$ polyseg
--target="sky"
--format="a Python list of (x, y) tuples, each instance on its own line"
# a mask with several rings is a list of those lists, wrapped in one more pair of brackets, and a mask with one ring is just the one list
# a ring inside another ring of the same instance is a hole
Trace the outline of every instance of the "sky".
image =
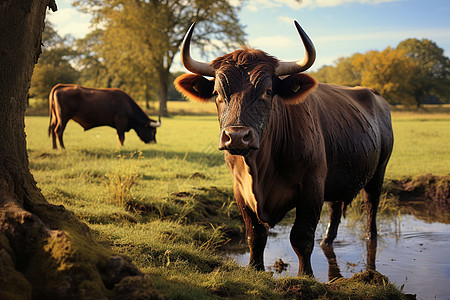
[[(316, 61), (311, 70), (316, 70), (325, 65), (332, 65), (339, 57), (347, 57), (357, 53), (364, 53), (371, 50), (382, 51), (389, 46), (394, 48), (402, 41), (409, 38), (430, 39), (443, 49), (446, 56), (450, 56), (450, 0), (303, 0), (299, 2), (292, 0), (246, 0), (239, 14), (240, 20), (244, 27), (247, 34), (246, 38), (249, 46), (260, 49), (282, 60), (296, 60), (302, 58), (304, 54), (303, 46), (292, 21), (296, 19), (310, 37), (316, 47), (317, 55)], [(75, 38), (83, 38), (90, 30), (90, 16), (79, 12), (76, 8), (71, 6), (72, 0), (56, 0), (59, 10), (55, 13), (48, 11), (48, 19), (54, 24), (57, 31), (60, 35), (72, 34)], [(183, 69), (178, 56), (174, 61), (171, 71), (177, 71)], [(202, 60), (201, 56), (196, 58), (193, 53), (194, 58)]]

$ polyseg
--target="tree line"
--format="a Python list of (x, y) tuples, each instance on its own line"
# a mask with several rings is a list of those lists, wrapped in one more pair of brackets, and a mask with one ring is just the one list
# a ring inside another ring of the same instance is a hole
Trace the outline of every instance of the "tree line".
[(428, 39), (406, 39), (398, 44), (396, 48), (387, 47), (384, 51), (369, 51), (363, 54), (357, 53), (349, 57), (341, 57), (331, 66), (323, 66), (318, 71), (310, 73), (320, 82), (351, 86), (367, 86), (375, 89), (392, 104), (400, 104), (419, 107), (425, 103), (450, 103), (450, 59), (444, 55), (444, 50)]
[(43, 39), (44, 49), (32, 79), (31, 96), (45, 99), (54, 84), (59, 82), (70, 83), (74, 82), (92, 87), (120, 87), (137, 100), (145, 100), (148, 106), (151, 99), (159, 99), (160, 115), (166, 115), (168, 94), (174, 78), (170, 71), (175, 56), (189, 27), (193, 22), (197, 23), (195, 36), (193, 42), (205, 53), (208, 46), (208, 52), (221, 51), (234, 48), (241, 44), (245, 44), (245, 33), (238, 19), (239, 6), (232, 5), (226, 0), (212, 0), (190, 1), (169, 0), (151, 1), (142, 0), (128, 1), (106, 0), (79, 0), (72, 3), (79, 9), (93, 16), (91, 23), (93, 30), (84, 38), (78, 40), (68, 37), (61, 37), (53, 30), (53, 26), (47, 22)]
[[(117, 87), (123, 89), (137, 100), (144, 100), (148, 109), (152, 100), (159, 99), (159, 114), (167, 115), (167, 100), (180, 97), (173, 87), (172, 83), (177, 74), (169, 72), (182, 41), (185, 33), (192, 22), (197, 22), (196, 33), (193, 41), (204, 55), (207, 51), (217, 55), (246, 43), (244, 30), (238, 19), (239, 6), (231, 6), (227, 0), (180, 1), (176, 0), (147, 1), (143, 0), (129, 1), (103, 0), (78, 0), (73, 3), (81, 10), (92, 15), (92, 31), (81, 39), (58, 35), (51, 23), (47, 22), (42, 40), (44, 47), (33, 75), (30, 92), (31, 97), (46, 99), (53, 85), (57, 83), (75, 83), (93, 87)], [(449, 83), (450, 63), (443, 50), (430, 40), (409, 39), (402, 42), (394, 49), (389, 47), (382, 51), (370, 51), (364, 54), (356, 54), (338, 59), (334, 65), (323, 67), (311, 74), (320, 82), (352, 86), (361, 85), (375, 88), (393, 104), (399, 103), (419, 106), (432, 97), (437, 97), (443, 102), (450, 102)]]

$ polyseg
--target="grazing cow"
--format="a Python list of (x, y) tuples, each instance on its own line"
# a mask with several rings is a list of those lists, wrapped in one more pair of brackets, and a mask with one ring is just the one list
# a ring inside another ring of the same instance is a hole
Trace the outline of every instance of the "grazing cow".
[(156, 128), (161, 126), (161, 119), (157, 122), (149, 118), (133, 99), (121, 89), (111, 88), (100, 89), (92, 88), (87, 88), (79, 85), (67, 84), (57, 84), (52, 89), (49, 96), (49, 106), (50, 120), (48, 133), (52, 135), (53, 149), (57, 149), (56, 137), (58, 137), (61, 148), (65, 148), (63, 141), (63, 134), (67, 123), (71, 118), (78, 123), (86, 130), (96, 127), (103, 126), (110, 126), (116, 129), (120, 145), (122, 146), (125, 138), (124, 133), (133, 128), (142, 141), (146, 143), (155, 142)]
[[(299, 259), (299, 274), (312, 274), (310, 259), (314, 244), (314, 235), (324, 201), (329, 201), (330, 223), (322, 243), (331, 245), (336, 235), (342, 210), (361, 189), (365, 190), (365, 205), (368, 215), (368, 239), (376, 239), (376, 213), (382, 188), (383, 177), (393, 146), (393, 136), (388, 103), (375, 91), (361, 87), (353, 88), (317, 83), (311, 76), (302, 73), (313, 64), (315, 57), (315, 48), (304, 30), (294, 22), (307, 52), (303, 59), (295, 62), (282, 62), (259, 50), (244, 48), (217, 58), (210, 63), (197, 62), (190, 55), (190, 42), (194, 25), (188, 31), (181, 49), (181, 55), (184, 67), (195, 74), (183, 74), (175, 80), (176, 88), (189, 99), (205, 102), (215, 98), (220, 126), (219, 149), (224, 151), (226, 164), (234, 177), (234, 195), (245, 221), (247, 238), (250, 250), (250, 265), (264, 271), (263, 253), (267, 239), (267, 229), (278, 223), (290, 209), (296, 208), (296, 218), (290, 234), (290, 242)], [(203, 76), (214, 77), (209, 80)]]

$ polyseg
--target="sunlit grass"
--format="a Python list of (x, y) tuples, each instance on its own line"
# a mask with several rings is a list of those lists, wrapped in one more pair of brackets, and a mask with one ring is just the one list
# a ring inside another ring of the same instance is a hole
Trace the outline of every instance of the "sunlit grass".
[(398, 119), (394, 117), (393, 121), (394, 137), (394, 148), (392, 156), (387, 169), (386, 177), (392, 179), (397, 179), (405, 177), (414, 177), (423, 174), (431, 173), (437, 175), (444, 175), (450, 173), (450, 118), (441, 118), (425, 119), (420, 117), (416, 118)]
[[(272, 279), (272, 275), (237, 266), (235, 262), (224, 259), (220, 253), (214, 250), (227, 242), (230, 238), (243, 236), (243, 222), (233, 198), (232, 178), (224, 162), (223, 155), (217, 148), (219, 131), (217, 117), (211, 112), (203, 112), (199, 103), (195, 116), (178, 116), (162, 119), (163, 126), (157, 129), (157, 144), (143, 144), (133, 130), (127, 133), (124, 146), (119, 149), (115, 130), (106, 126), (84, 132), (78, 124), (70, 121), (65, 132), (66, 150), (51, 150), (51, 141), (47, 135), (48, 117), (26, 117), (26, 129), (31, 171), (48, 201), (53, 204), (63, 205), (91, 227), (99, 240), (108, 245), (116, 252), (130, 256), (135, 264), (146, 274), (150, 275), (156, 287), (167, 297), (173, 298), (236, 297), (277, 299), (285, 296), (285, 287), (295, 283)], [(403, 178), (425, 173), (444, 174), (450, 169), (450, 118), (425, 115), (394, 115), (395, 148), (387, 173), (387, 178)], [(310, 290), (319, 294), (328, 289), (323, 285), (314, 281), (310, 285)], [(180, 102), (177, 109), (181, 111), (197, 104)], [(207, 110), (215, 111), (214, 104), (207, 104)], [(382, 203), (381, 208), (388, 210), (388, 205)]]

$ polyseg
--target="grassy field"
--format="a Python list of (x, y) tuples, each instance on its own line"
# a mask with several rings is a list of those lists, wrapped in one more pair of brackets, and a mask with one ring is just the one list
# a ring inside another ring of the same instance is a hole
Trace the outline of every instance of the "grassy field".
[(450, 173), (450, 114), (436, 114), (393, 112), (394, 148), (390, 162), (387, 169), (386, 177), (390, 179), (399, 179), (405, 177), (413, 177), (424, 174), (431, 173), (437, 175), (444, 175)]
[[(232, 195), (232, 179), (225, 165), (222, 154), (217, 148), (219, 130), (216, 116), (212, 114), (215, 106), (183, 103), (169, 103), (169, 109), (182, 113), (189, 110), (196, 115), (164, 118), (162, 127), (158, 129), (157, 144), (146, 145), (140, 141), (134, 131), (126, 133), (125, 146), (119, 149), (115, 130), (108, 127), (95, 128), (86, 132), (77, 124), (70, 120), (65, 133), (66, 151), (51, 150), (51, 141), (47, 135), (48, 117), (30, 116), (26, 118), (26, 129), (31, 171), (43, 193), (50, 203), (64, 206), (72, 211), (94, 231), (101, 242), (110, 245), (116, 252), (129, 255), (137, 266), (152, 278), (155, 286), (167, 298), (250, 298), (257, 297), (273, 299), (287, 297), (294, 286), (304, 285), (313, 297), (322, 295), (342, 297), (368, 295), (382, 297), (399, 293), (391, 286), (368, 287), (358, 282), (343, 283), (338, 287), (322, 284), (310, 279), (302, 281), (296, 278), (274, 279), (270, 273), (258, 272), (238, 266), (235, 262), (225, 259), (220, 251), (222, 245), (243, 235), (242, 221)], [(387, 179), (413, 177), (424, 173), (448, 174), (450, 169), (450, 114), (419, 114), (394, 112), (395, 149), (387, 173)]]

